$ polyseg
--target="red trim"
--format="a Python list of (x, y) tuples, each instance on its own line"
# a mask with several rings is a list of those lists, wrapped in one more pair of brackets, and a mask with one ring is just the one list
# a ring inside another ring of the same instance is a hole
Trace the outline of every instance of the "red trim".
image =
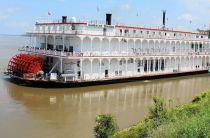
[(65, 23), (59, 22), (61, 23), (57, 22), (59, 23), (38, 23), (38, 22), (34, 25), (66, 25), (70, 24), (79, 25), (87, 25), (87, 23), (83, 22), (77, 22), (73, 23), (67, 22), (69, 23)]
[(184, 31), (172, 30), (167, 29), (163, 30), (165, 29), (150, 28), (136, 27), (130, 26), (126, 26), (118, 25), (115, 27), (122, 28), (131, 29), (144, 30), (157, 31), (172, 32), (180, 33), (189, 34), (193, 34), (207, 36), (206, 34), (203, 34), (191, 32)]

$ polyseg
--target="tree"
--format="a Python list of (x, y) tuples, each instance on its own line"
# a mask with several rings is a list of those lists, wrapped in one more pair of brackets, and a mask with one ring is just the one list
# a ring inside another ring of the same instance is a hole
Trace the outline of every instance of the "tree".
[(108, 114), (109, 115), (99, 115), (97, 116), (95, 121), (96, 123), (95, 128), (94, 126), (94, 131), (96, 138), (107, 138), (113, 135), (118, 129), (119, 128), (116, 122), (115, 116), (114, 118), (113, 116)]
[(155, 97), (153, 100), (154, 102), (154, 106), (150, 108), (149, 113), (149, 118), (153, 120), (154, 122), (155, 127), (157, 127), (164, 121), (168, 119), (168, 117), (166, 105), (165, 101), (163, 99)]

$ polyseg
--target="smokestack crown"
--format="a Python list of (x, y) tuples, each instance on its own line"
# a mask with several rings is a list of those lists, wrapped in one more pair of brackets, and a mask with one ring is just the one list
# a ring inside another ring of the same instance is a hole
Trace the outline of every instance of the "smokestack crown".
[(163, 28), (165, 28), (166, 24), (166, 10), (163, 10)]
[(107, 13), (106, 16), (106, 25), (111, 25), (112, 19), (112, 14), (111, 13)]
[(62, 16), (62, 23), (67, 23), (67, 16)]

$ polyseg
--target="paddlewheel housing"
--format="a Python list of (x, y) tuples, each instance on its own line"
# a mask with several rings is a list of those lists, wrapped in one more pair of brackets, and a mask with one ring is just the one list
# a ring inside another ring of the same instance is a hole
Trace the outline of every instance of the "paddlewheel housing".
[(9, 61), (7, 72), (8, 70), (8, 74), (13, 76), (22, 77), (25, 75), (23, 74), (35, 74), (39, 72), (40, 71), (42, 71), (42, 69), (44, 62), (44, 58), (40, 56), (38, 56), (27, 54), (19, 54), (15, 56)]

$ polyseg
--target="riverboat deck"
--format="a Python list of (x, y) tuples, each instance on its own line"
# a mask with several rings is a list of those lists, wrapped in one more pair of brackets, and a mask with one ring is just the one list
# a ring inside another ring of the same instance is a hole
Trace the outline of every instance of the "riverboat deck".
[(167, 72), (162, 73), (148, 74), (140, 75), (129, 77), (123, 77), (111, 78), (96, 80), (90, 80), (80, 81), (82, 80), (65, 82), (61, 81), (56, 81), (38, 80), (27, 80), (19, 77), (13, 76), (12, 75), (10, 81), (11, 81), (19, 85), (22, 85), (32, 87), (52, 88), (69, 88), (80, 87), (84, 87), (98, 85), (103, 85), (119, 83), (132, 82), (146, 80), (153, 80), (167, 78), (176, 77), (193, 75), (200, 74), (208, 73), (208, 69), (204, 69), (202, 70), (190, 71), (176, 72), (170, 73), (172, 72), (165, 73)]

